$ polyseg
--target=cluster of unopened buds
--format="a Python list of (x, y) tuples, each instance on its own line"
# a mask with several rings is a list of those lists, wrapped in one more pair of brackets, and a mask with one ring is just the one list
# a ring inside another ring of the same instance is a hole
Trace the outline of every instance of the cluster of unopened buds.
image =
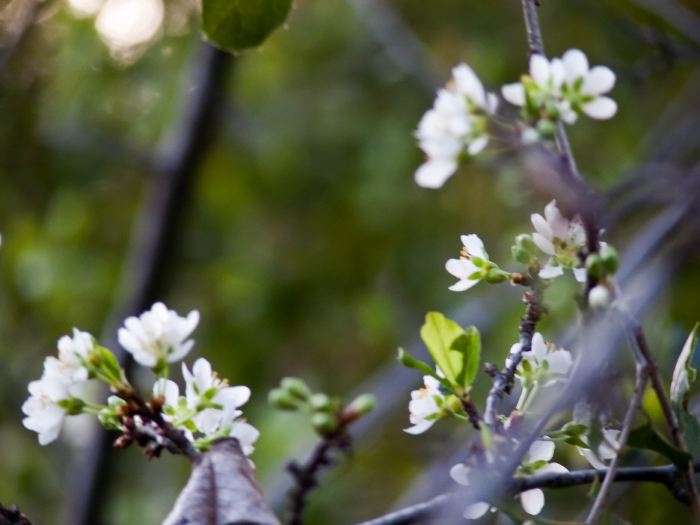
[[(182, 362), (182, 375), (185, 386), (182, 396), (178, 384), (169, 378), (169, 365), (185, 358), (193, 348), (195, 342), (190, 337), (199, 322), (199, 314), (194, 310), (183, 318), (160, 302), (138, 317), (128, 317), (118, 332), (118, 341), (137, 364), (150, 369), (156, 378), (146, 399), (129, 380), (112, 352), (98, 343), (89, 333), (74, 329), (72, 336), (64, 336), (58, 340), (58, 355), (46, 357), (41, 378), (28, 384), (30, 396), (23, 406), (25, 427), (38, 433), (39, 443), (44, 445), (54, 441), (59, 435), (65, 418), (83, 413), (94, 414), (105, 428), (122, 433), (115, 443), (119, 447), (135, 443), (146, 448), (149, 454), (156, 455), (164, 448), (174, 452), (185, 453), (207, 450), (216, 438), (237, 437), (245, 454), (252, 454), (259, 432), (245, 420), (240, 409), (250, 398), (250, 389), (245, 386), (229, 386), (227, 381), (219, 377), (205, 358), (196, 359), (191, 370)], [(90, 384), (96, 381), (106, 382), (112, 393), (104, 403), (89, 401)]]

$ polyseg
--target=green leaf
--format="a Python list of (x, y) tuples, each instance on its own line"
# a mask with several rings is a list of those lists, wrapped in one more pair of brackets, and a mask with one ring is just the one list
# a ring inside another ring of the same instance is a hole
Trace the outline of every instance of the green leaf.
[(453, 340), (449, 349), (460, 353), (462, 357), (462, 363), (461, 372), (458, 374), (457, 381), (465, 390), (472, 384), (478, 372), (479, 368), (481, 352), (481, 346), (480, 335), (476, 327), (470, 326), (465, 329), (463, 333)]
[(464, 356), (461, 351), (451, 349), (452, 343), (466, 332), (457, 323), (447, 318), (439, 312), (429, 312), (426, 316), (426, 320), (420, 332), (422, 338), (434, 360), (450, 383), (462, 385), (458, 378), (464, 369)]
[(216, 46), (232, 52), (259, 46), (275, 29), (285, 22), (291, 8), (291, 0), (202, 0), (202, 28), (206, 37)]
[(634, 448), (649, 450), (656, 452), (667, 458), (680, 469), (685, 469), (692, 458), (690, 454), (678, 449), (668, 442), (653, 429), (650, 424), (647, 424), (631, 431), (627, 441), (627, 445)]
[(697, 346), (699, 323), (696, 324), (688, 337), (681, 351), (675, 366), (670, 387), (670, 397), (678, 416), (686, 410), (688, 394), (691, 384), (695, 381), (697, 373), (695, 369), (691, 365), (696, 346)]

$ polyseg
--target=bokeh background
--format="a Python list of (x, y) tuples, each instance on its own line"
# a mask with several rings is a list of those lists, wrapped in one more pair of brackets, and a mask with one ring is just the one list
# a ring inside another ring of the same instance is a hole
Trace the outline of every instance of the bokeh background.
[[(254, 393), (246, 415), (263, 432), (253, 459), (271, 502), (283, 509), (287, 459), (306, 455), (313, 438), (304, 417), (274, 412), (266, 405), (266, 394), (285, 375), (303, 376), (314, 388), (349, 398), (362, 389), (377, 391), (381, 410), (359, 430), (353, 454), (325, 476), (308, 509), (308, 524), (352, 523), (437, 493), (447, 483), (450, 461), (470, 432), (449, 422), (420, 437), (406, 435), (408, 392), (420, 382), (419, 374), (398, 372), (394, 359), (398, 345), (420, 354), (416, 336), (426, 310), (441, 310), (483, 329), (485, 359), (500, 363), (515, 338), (521, 309), (516, 291), (482, 285), (465, 295), (447, 291), (453, 279), (443, 270), (445, 260), (458, 254), (460, 233), (479, 232), (494, 259), (507, 266), (512, 235), (530, 230), (528, 215), (541, 210), (548, 198), (529, 190), (514, 152), (497, 151), (462, 168), (440, 192), (418, 188), (411, 177), (422, 158), (411, 133), (454, 64), (467, 61), (491, 88), (516, 80), (526, 68), (527, 54), (519, 1), (297, 0), (289, 21), (260, 48), (223, 61), (222, 96), (212, 99), (211, 117), (195, 134), (199, 153), (189, 167), (190, 183), (178, 191), (171, 234), (165, 243), (154, 294), (181, 313), (198, 308), (202, 319), (189, 361), (202, 354), (233, 384), (248, 384)], [(44, 356), (54, 351), (56, 340), (76, 325), (108, 342), (115, 329), (109, 321), (137, 291), (139, 262), (132, 247), (144, 234), (178, 146), (207, 55), (199, 32), (197, 3), (187, 0), (3, 0), (0, 4), (0, 468), (0, 502), (17, 504), (37, 523), (76, 523), (67, 503), (83, 497), (78, 488), (93, 435), (82, 423), (65, 428), (61, 441), (43, 449), (20, 423), (27, 382), (39, 376)], [(606, 0), (599, 2), (541, 2), (542, 28), (550, 55), (576, 47), (617, 72), (618, 115), (607, 123), (581, 119), (569, 133), (581, 169), (593, 184), (611, 196), (607, 238), (629, 251), (639, 273), (660, 253), (673, 260), (650, 305), (649, 332), (667, 378), (686, 333), (700, 315), (697, 215), (689, 211), (699, 201), (686, 191), (699, 176), (691, 171), (700, 159), (700, 7), (690, 0)], [(186, 460), (176, 456), (148, 462), (137, 449), (109, 451), (94, 524), (160, 523), (189, 474)], [(683, 522), (685, 509), (661, 487), (642, 485), (614, 491), (614, 508), (632, 523)], [(574, 283), (561, 282), (548, 298), (557, 311), (541, 328), (551, 340), (575, 317)], [(573, 519), (586, 501), (586, 488), (548, 495), (550, 517)], [(683, 216), (634, 253), (636, 236), (682, 204)], [(608, 384), (610, 398), (629, 394), (628, 361), (620, 361), (618, 379)], [(561, 450), (561, 459), (585, 467), (574, 451)], [(485, 375), (479, 379), (478, 393), (489, 386)]]

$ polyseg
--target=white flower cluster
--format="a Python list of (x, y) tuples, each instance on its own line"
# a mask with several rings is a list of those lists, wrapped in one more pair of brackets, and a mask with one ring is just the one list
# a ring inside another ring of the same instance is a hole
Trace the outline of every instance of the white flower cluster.
[(253, 446), (259, 435), (258, 430), (242, 419), (242, 411), (238, 409), (250, 399), (250, 389), (245, 386), (229, 386), (225, 380), (221, 380), (212, 369), (211, 365), (205, 358), (200, 358), (195, 361), (191, 372), (183, 362), (182, 372), (185, 383), (185, 396), (180, 396), (179, 387), (174, 381), (163, 378), (157, 380), (153, 388), (153, 396), (162, 396), (164, 400), (164, 417), (176, 427), (182, 429), (191, 441), (197, 443), (197, 439), (209, 442), (222, 437), (234, 437), (238, 439), (245, 454), (250, 455), (254, 450)]
[[(155, 398), (162, 398), (163, 418), (175, 428), (182, 430), (195, 447), (205, 449), (213, 440), (224, 437), (234, 437), (238, 439), (245, 454), (251, 454), (259, 432), (244, 420), (240, 408), (251, 396), (247, 386), (229, 386), (227, 382), (219, 378), (206, 359), (201, 358), (196, 361), (191, 371), (183, 363), (182, 368), (186, 395), (180, 396), (178, 384), (167, 378), (167, 363), (184, 359), (195, 343), (190, 337), (199, 320), (199, 312), (193, 311), (183, 318), (162, 303), (155, 303), (150, 310), (137, 317), (129, 317), (118, 333), (119, 342), (139, 364), (152, 369), (158, 376), (152, 390)], [(65, 416), (89, 413), (97, 415), (103, 425), (109, 429), (126, 431), (122, 410), (133, 388), (128, 382), (114, 355), (107, 349), (98, 345), (90, 334), (74, 329), (73, 337), (65, 336), (58, 341), (58, 357), (46, 357), (42, 378), (29, 384), (30, 397), (22, 407), (26, 417), (23, 422), (27, 428), (38, 433), (40, 444), (45, 445), (58, 438)], [(106, 405), (88, 402), (82, 399), (80, 388), (92, 377), (107, 382), (117, 395), (109, 397)], [(132, 421), (141, 431), (151, 435), (156, 442), (162, 442), (156, 423), (138, 415)]]
[(586, 234), (580, 217), (576, 216), (570, 220), (561, 213), (557, 206), (556, 201), (552, 200), (545, 208), (544, 215), (536, 214), (531, 214), (531, 221), (535, 229), (532, 237), (534, 242), (540, 250), (550, 257), (548, 261), (539, 273), (540, 278), (551, 279), (563, 275), (565, 269), (571, 269), (577, 281), (586, 282), (586, 270), (578, 254), (586, 246)]
[(72, 399), (80, 404), (77, 397), (80, 393), (80, 387), (88, 380), (88, 371), (85, 364), (95, 345), (94, 339), (89, 333), (74, 329), (73, 336), (62, 336), (58, 342), (58, 357), (49, 356), (45, 359), (43, 373), (40, 379), (31, 382), (28, 387), (30, 395), (21, 408), (26, 416), (23, 421), (24, 427), (38, 433), (39, 444), (45, 445), (58, 438), (65, 416), (71, 411)]
[[(537, 440), (532, 443), (516, 475), (529, 475), (551, 473), (565, 473), (569, 470), (559, 463), (551, 462), (555, 449), (555, 445), (553, 441)], [(545, 502), (544, 492), (540, 489), (532, 489), (522, 492), (519, 496), (524, 511), (531, 515), (538, 515), (543, 509)], [(471, 483), (470, 476), (472, 468), (464, 464), (456, 464), (450, 471), (450, 475), (458, 484), (469, 487)], [(466, 519), (473, 520), (482, 517), (492, 506), (486, 502), (478, 502), (468, 506), (463, 514)]]
[(514, 105), (523, 107), (527, 116), (537, 119), (544, 118), (551, 120), (560, 119), (569, 124), (574, 123), (581, 111), (593, 119), (609, 119), (617, 112), (617, 105), (613, 100), (602, 95), (613, 89), (616, 79), (614, 74), (607, 66), (598, 66), (590, 68), (587, 58), (583, 52), (576, 49), (566, 51), (562, 57), (549, 60), (542, 55), (536, 54), (531, 57), (529, 67), (529, 75), (524, 75), (521, 82), (505, 85), (502, 89), (503, 98)]
[(457, 170), (460, 158), (466, 153), (474, 156), (485, 148), (489, 140), (487, 129), (488, 120), (486, 116), (495, 113), (497, 106), (497, 99), (495, 95), (487, 92), (478, 77), (468, 65), (461, 64), (452, 69), (452, 78), (446, 87), (439, 90), (433, 108), (424, 114), (415, 134), (421, 148), (429, 159), (416, 171), (415, 178), (418, 185), (429, 188), (439, 188)]

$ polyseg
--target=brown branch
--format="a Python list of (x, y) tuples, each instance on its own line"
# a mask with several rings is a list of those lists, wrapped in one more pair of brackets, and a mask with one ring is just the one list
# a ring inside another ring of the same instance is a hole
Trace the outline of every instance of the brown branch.
[(628, 407), (622, 426), (618, 447), (613, 460), (608, 469), (608, 474), (605, 478), (586, 520), (586, 525), (593, 525), (599, 521), (605, 505), (607, 496), (611, 488), (620, 464), (622, 456), (622, 450), (627, 442), (634, 420), (636, 414), (641, 404), (643, 394), (649, 378), (649, 366), (638, 366), (633, 397)]
[(346, 451), (350, 448), (351, 442), (350, 436), (347, 431), (347, 425), (356, 419), (357, 414), (345, 412), (340, 414), (337, 427), (332, 431), (322, 437), (315, 447), (310, 456), (303, 465), (293, 461), (287, 465), (288, 472), (293, 476), (295, 483), (289, 493), (291, 504), (290, 508), (291, 512), (289, 525), (301, 525), (303, 513), (308, 495), (318, 484), (318, 477), (322, 468), (335, 464), (335, 459), (331, 456), (335, 450)]

